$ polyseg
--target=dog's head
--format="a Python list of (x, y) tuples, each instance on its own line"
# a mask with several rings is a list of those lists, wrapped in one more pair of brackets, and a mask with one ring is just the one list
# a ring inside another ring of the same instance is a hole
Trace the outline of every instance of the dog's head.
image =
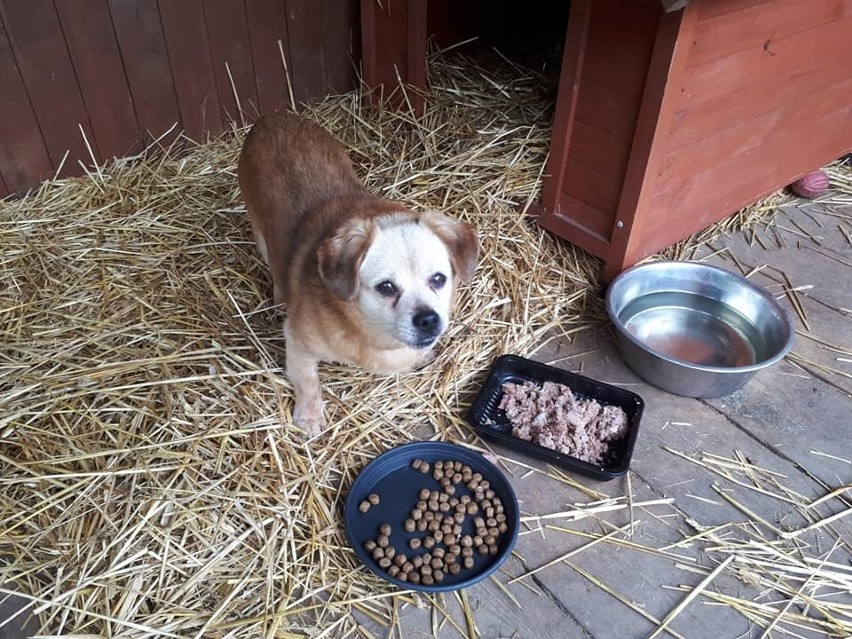
[(377, 341), (389, 347), (401, 344), (414, 348), (429, 348), (447, 328), (456, 281), (471, 281), (477, 263), (479, 250), (475, 230), (434, 211), (421, 214), (395, 213), (371, 218), (350, 220), (320, 245), (318, 252), (319, 272), (324, 284), (340, 298), (355, 304), (369, 331)]

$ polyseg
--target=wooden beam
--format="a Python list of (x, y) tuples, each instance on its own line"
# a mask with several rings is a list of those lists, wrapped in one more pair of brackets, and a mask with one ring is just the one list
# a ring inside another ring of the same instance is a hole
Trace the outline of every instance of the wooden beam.
[(671, 12), (679, 10), (684, 8), (691, 0), (661, 0), (662, 6), (666, 12)]

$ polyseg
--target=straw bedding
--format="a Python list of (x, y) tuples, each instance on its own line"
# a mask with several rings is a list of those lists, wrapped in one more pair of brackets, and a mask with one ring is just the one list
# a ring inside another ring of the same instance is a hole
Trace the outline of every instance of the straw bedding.
[(485, 254), (474, 284), (460, 293), (455, 320), (436, 361), (422, 372), (384, 378), (332, 366), (321, 367), (330, 426), (328, 435), (306, 447), (291, 422), (291, 387), (283, 374), (282, 309), (272, 309), (270, 280), (255, 251), (236, 182), (235, 165), (244, 130), (185, 152), (161, 151), (99, 167), (82, 179), (51, 181), (25, 199), (3, 204), (0, 336), (0, 522), (0, 555), (10, 562), (2, 575), (30, 595), (43, 631), (128, 636), (274, 636), (336, 626), (334, 636), (344, 636), (352, 599), (391, 590), (365, 572), (347, 549), (339, 515), (343, 496), (363, 464), (389, 447), (422, 436), (454, 440), (470, 436), (460, 416), (482, 372), (501, 352), (529, 353), (551, 328), (578, 328), (598, 263), (544, 234), (515, 210), (515, 201), (535, 197), (548, 142), (549, 99), (538, 76), (506, 68), (502, 79), (447, 65), (433, 72), (429, 114), (422, 120), (366, 104), (358, 92), (328, 99), (306, 112), (342, 138), (370, 189), (418, 207), (439, 207), (478, 226)]
[(244, 130), (188, 150), (162, 149), (92, 169), (84, 179), (48, 181), (29, 197), (0, 205), (0, 466), (0, 582), (14, 583), (26, 594), (43, 633), (137, 637), (348, 636), (356, 627), (351, 612), (370, 598), (400, 596), (361, 568), (346, 545), (340, 507), (350, 483), (366, 462), (391, 446), (417, 438), (471, 440), (461, 414), (491, 361), (502, 352), (529, 354), (544, 341), (600, 324), (596, 260), (538, 229), (514, 207), (537, 196), (548, 145), (552, 84), (539, 74), (510, 67), (483, 69), (440, 61), (431, 66), (429, 111), (423, 119), (369, 105), (359, 92), (331, 98), (305, 111), (343, 140), (371, 190), (414, 206), (442, 208), (478, 226), (484, 255), (474, 283), (460, 292), (454, 323), (435, 362), (423, 371), (383, 378), (329, 365), (320, 368), (330, 425), (328, 434), (306, 446), (291, 422), (291, 387), (283, 374), (282, 309), (272, 308), (270, 281), (255, 252), (236, 182), (235, 165)]

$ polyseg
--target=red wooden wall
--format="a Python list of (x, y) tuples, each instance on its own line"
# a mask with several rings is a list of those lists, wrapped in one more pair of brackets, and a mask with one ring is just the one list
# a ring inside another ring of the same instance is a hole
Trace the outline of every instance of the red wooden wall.
[(669, 211), (679, 224), (648, 214), (630, 250), (643, 254), (660, 241), (668, 244), (715, 221), (721, 215), (734, 211), (852, 150), (852, 0), (694, 0), (681, 39), (688, 45), (683, 53), (682, 73), (669, 93), (668, 118), (660, 132), (648, 210)]
[(24, 192), (49, 177), (81, 174), (79, 163), (92, 164), (83, 133), (97, 161), (134, 153), (176, 125), (167, 142), (181, 130), (195, 141), (222, 134), (231, 120), (251, 122), (257, 114), (290, 102), (282, 58), (282, 50), (287, 62), (296, 102), (351, 89), (355, 84), (360, 30), (357, 0), (0, 0), (0, 195)]

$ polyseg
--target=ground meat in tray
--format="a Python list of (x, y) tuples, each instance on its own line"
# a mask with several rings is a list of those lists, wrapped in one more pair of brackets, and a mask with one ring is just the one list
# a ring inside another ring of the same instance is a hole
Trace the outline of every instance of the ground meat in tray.
[(523, 383), (505, 382), (502, 386), (503, 394), (499, 406), (505, 413), (512, 427), (513, 436), (593, 464), (602, 464), (610, 447), (608, 442), (626, 437), (629, 429), (629, 420), (623, 409), (617, 406), (603, 405), (594, 400), (576, 396), (570, 387), (563, 384), (547, 381), (539, 384), (527, 380)]

